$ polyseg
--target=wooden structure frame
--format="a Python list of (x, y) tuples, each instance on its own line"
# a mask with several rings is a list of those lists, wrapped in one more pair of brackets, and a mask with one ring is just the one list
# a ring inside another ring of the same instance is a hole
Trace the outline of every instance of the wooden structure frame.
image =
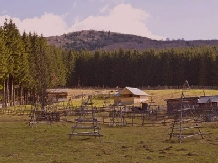
[(69, 135), (69, 139), (73, 136), (88, 136), (101, 137), (103, 136), (100, 132), (99, 122), (95, 116), (95, 114), (96, 110), (91, 106), (91, 108), (89, 108), (86, 106), (80, 106), (82, 107), (77, 110), (77, 113), (79, 113), (79, 117), (75, 119), (75, 122), (73, 128), (72, 126), (72, 131)]
[[(189, 103), (189, 101), (186, 101), (183, 94), (182, 95), (180, 101), (180, 109), (175, 111), (174, 114), (174, 119), (172, 123), (171, 130), (170, 134), (169, 132), (170, 137), (169, 140), (174, 136), (176, 136), (181, 144), (182, 140), (183, 139), (188, 138), (193, 136), (200, 135), (202, 139), (204, 139), (203, 135), (198, 124), (198, 118), (195, 118), (193, 112), (194, 108), (186, 107), (188, 105), (185, 103)], [(197, 132), (184, 132), (186, 131), (190, 130), (188, 129), (197, 129)], [(194, 126), (192, 125), (191, 127), (190, 123), (192, 124), (196, 124)], [(188, 118), (186, 117), (189, 116)]]

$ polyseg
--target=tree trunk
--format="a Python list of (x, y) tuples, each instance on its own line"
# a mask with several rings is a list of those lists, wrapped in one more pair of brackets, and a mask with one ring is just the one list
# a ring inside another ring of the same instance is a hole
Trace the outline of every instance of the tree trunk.
[(22, 87), (20, 83), (18, 91), (18, 101), (19, 105), (20, 105), (24, 104), (22, 102)]
[(14, 98), (14, 85), (13, 76), (11, 80), (11, 85), (10, 98), (10, 106), (14, 106), (15, 101)]
[(15, 89), (14, 82), (14, 78), (12, 76), (12, 82), (11, 86), (12, 88), (11, 87), (12, 100), (11, 98), (12, 102), (12, 106), (16, 105), (15, 104)]
[(27, 90), (23, 90), (23, 102), (26, 106), (28, 103), (28, 91)]
[(7, 99), (6, 101), (6, 78), (3, 83), (3, 95), (2, 100), (3, 98), (3, 107), (4, 107), (8, 106), (6, 104)]
[(6, 82), (7, 82), (6, 85), (6, 107), (7, 107), (10, 100), (10, 95), (9, 82), (9, 77)]

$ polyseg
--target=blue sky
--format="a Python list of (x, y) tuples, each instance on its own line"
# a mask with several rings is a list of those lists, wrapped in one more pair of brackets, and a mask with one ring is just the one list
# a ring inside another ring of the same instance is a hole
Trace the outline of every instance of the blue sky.
[(168, 38), (172, 39), (199, 40), (197, 39), (205, 40), (218, 39), (218, 0), (0, 0), (0, 26), (4, 25), (5, 18), (10, 18), (15, 22), (21, 33), (25, 30), (27, 32), (35, 32), (39, 35), (43, 34), (45, 36), (53, 36), (71, 32), (90, 29), (132, 34), (148, 37), (154, 39), (164, 39)]

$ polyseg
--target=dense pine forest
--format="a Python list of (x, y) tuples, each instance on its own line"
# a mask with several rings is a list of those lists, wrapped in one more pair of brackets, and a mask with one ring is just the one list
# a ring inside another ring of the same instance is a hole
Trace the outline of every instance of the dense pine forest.
[[(25, 33), (25, 32), (21, 35), (15, 24), (10, 20), (5, 20), (4, 25), (0, 29), (0, 86), (1, 94), (2, 101), (6, 104), (14, 105), (14, 101), (20, 101), (21, 104), (31, 97), (33, 101), (37, 99), (37, 96), (45, 95), (46, 88), (51, 88), (59, 86), (65, 86), (66, 84), (67, 69), (66, 65), (70, 64), (63, 61), (67, 61), (67, 52), (58, 48), (52, 46), (48, 46), (47, 42), (43, 36), (39, 36), (35, 33)], [(70, 70), (69, 66), (67, 70)]]
[(131, 49), (124, 49), (120, 48), (112, 51), (67, 50), (47, 44), (46, 38), (35, 33), (20, 33), (13, 20), (5, 20), (4, 25), (0, 29), (0, 82), (1, 98), (4, 103), (13, 103), (18, 100), (24, 103), (26, 98), (32, 98), (36, 100), (38, 96), (44, 95), (47, 88), (68, 87), (118, 87), (131, 86), (135, 87), (164, 85), (177, 86), (181, 86), (187, 79), (190, 85), (213, 86), (218, 86), (218, 46), (205, 46), (181, 48), (156, 49), (149, 49), (142, 51)]

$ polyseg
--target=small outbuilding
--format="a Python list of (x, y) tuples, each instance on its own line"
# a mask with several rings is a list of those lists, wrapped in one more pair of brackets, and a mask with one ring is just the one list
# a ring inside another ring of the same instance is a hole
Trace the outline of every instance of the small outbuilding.
[(218, 104), (218, 95), (214, 95), (216, 96), (200, 96), (200, 97), (198, 101), (198, 108), (197, 106), (198, 113), (204, 113), (202, 114), (203, 116), (205, 121), (209, 121), (209, 122), (213, 121), (217, 121)]
[(70, 98), (68, 89), (48, 89), (46, 90), (47, 96), (46, 94), (47, 101), (54, 102), (61, 102), (69, 100)]
[(147, 101), (149, 96), (147, 93), (137, 88), (127, 87), (126, 86), (123, 90), (118, 93), (114, 95), (114, 105), (132, 105), (137, 103), (141, 103)]
[(200, 96), (200, 99), (199, 97), (198, 103), (199, 107), (218, 107), (218, 95), (214, 95), (216, 96)]
[(168, 99), (164, 100), (167, 102), (167, 114), (173, 114), (174, 112), (175, 111), (180, 109), (181, 108), (181, 104), (183, 105), (183, 109), (185, 107), (194, 107), (198, 105), (198, 101), (199, 97), (184, 97), (183, 99), (179, 98), (172, 99)]

